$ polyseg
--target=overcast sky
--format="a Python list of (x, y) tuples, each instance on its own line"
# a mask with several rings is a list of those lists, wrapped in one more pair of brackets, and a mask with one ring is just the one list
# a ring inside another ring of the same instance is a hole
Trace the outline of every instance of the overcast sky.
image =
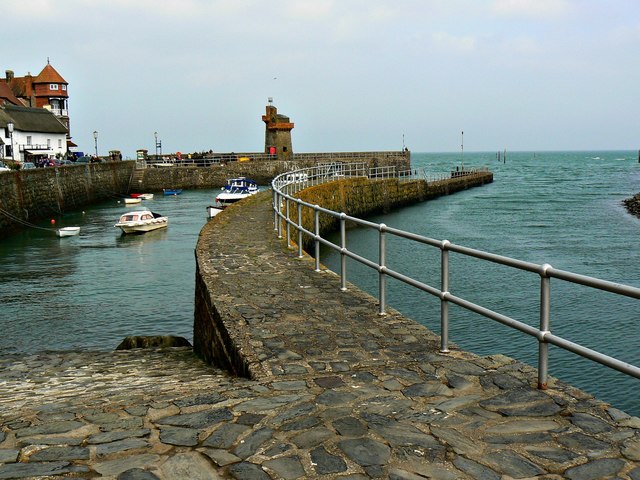
[(12, 69), (16, 76), (39, 73), (48, 59), (69, 84), (71, 133), (80, 150), (93, 152), (93, 131), (97, 129), (99, 154), (118, 148), (131, 158), (139, 147), (154, 152), (154, 131), (159, 134), (164, 152), (264, 150), (264, 123), (260, 120), (268, 99), (295, 123), (292, 148), (297, 152), (399, 150), (405, 145), (414, 152), (459, 151), (464, 130), (464, 151), (640, 149), (640, 3), (636, 0), (69, 0), (0, 0), (2, 35), (0, 46), (1, 71)]

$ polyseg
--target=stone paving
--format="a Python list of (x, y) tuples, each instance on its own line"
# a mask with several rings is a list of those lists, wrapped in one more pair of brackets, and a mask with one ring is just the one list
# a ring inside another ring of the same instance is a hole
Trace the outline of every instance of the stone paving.
[[(354, 288), (341, 293), (338, 278), (329, 272), (315, 273), (309, 259), (297, 259), (273, 234), (268, 195), (258, 195), (212, 219), (200, 239), (212, 252), (205, 269), (208, 281), (214, 281), (216, 307), (229, 318), (244, 352), (254, 363), (252, 380), (234, 377), (197, 359), (189, 347), (146, 349), (110, 352), (62, 352), (28, 356), (0, 356), (0, 478), (216, 479), (379, 478), (402, 479), (640, 479), (640, 421), (552, 378), (548, 391), (536, 390), (536, 369), (500, 355), (481, 357), (454, 348), (447, 356), (438, 352), (438, 336), (394, 311), (382, 318), (376, 314), (375, 300)], [(245, 233), (249, 222), (253, 225), (250, 236)]]

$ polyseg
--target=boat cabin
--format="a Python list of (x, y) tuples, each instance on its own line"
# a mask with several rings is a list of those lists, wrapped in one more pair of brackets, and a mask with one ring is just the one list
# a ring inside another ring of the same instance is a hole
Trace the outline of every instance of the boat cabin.
[(122, 215), (120, 218), (120, 223), (131, 222), (141, 221), (148, 220), (153, 220), (153, 215), (149, 212), (132, 212)]

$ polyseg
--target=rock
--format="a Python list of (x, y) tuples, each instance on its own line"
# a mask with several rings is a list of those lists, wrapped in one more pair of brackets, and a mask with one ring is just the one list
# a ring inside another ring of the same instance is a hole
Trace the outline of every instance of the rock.
[(190, 342), (183, 337), (173, 336), (128, 336), (116, 348), (116, 350), (128, 350), (136, 348), (172, 347), (191, 347)]
[(630, 198), (623, 200), (623, 204), (629, 213), (635, 216), (640, 217), (640, 193)]

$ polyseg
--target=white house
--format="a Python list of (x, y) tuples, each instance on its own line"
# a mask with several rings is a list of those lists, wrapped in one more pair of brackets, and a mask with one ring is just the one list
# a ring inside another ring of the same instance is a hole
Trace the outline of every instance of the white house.
[(0, 156), (3, 160), (14, 160), (18, 162), (32, 162), (37, 163), (47, 158), (61, 157), (67, 155), (67, 128), (49, 109), (24, 107), (8, 104), (0, 106), (0, 145), (1, 149)]

